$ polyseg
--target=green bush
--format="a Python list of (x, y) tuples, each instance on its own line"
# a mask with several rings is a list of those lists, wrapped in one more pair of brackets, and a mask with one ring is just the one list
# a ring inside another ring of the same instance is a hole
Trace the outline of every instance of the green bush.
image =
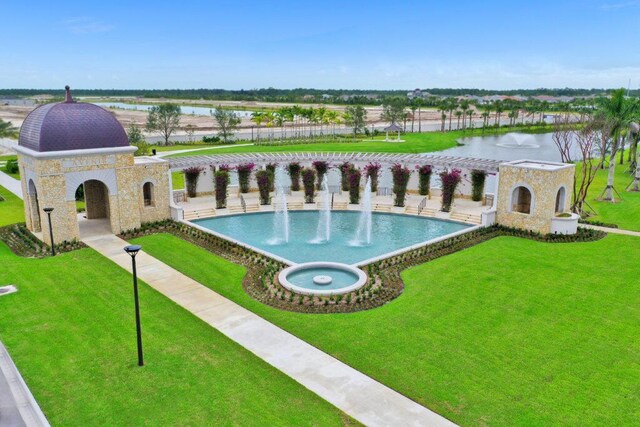
[(6, 162), (5, 169), (5, 171), (10, 174), (16, 174), (19, 172), (19, 168), (17, 159), (11, 159)]

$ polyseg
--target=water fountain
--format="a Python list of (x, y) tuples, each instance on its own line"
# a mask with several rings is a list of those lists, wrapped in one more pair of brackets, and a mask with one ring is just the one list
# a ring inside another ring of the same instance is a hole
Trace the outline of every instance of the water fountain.
[(500, 142), (496, 143), (496, 147), (497, 146), (508, 148), (539, 148), (540, 146), (539, 144), (535, 143), (535, 139), (532, 135), (528, 134), (514, 133), (510, 133), (505, 136), (510, 137), (514, 142), (509, 141), (505, 142)]
[(331, 233), (331, 194), (329, 190), (327, 173), (326, 175), (325, 173), (321, 186), (323, 193), (322, 198), (323, 206), (319, 213), (319, 217), (316, 236), (310, 243), (318, 244), (321, 243), (326, 243), (330, 241)]
[(369, 178), (367, 178), (365, 189), (362, 199), (361, 206), (361, 210), (355, 239), (352, 241), (355, 246), (371, 245), (372, 215), (372, 200), (371, 183)]
[(287, 204), (287, 187), (286, 182), (288, 178), (287, 174), (284, 168), (278, 167), (275, 174), (275, 200), (274, 231), (274, 237), (267, 243), (274, 245), (281, 244), (289, 242), (289, 218)]

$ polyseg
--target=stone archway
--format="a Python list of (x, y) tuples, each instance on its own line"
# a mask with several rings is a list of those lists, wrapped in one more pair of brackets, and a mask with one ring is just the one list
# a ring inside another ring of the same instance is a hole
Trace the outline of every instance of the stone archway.
[(108, 186), (100, 180), (94, 179), (89, 179), (81, 184), (83, 188), (85, 209), (83, 214), (78, 215), (80, 236), (83, 238), (90, 235), (97, 234), (112, 233), (110, 197), (110, 192)]

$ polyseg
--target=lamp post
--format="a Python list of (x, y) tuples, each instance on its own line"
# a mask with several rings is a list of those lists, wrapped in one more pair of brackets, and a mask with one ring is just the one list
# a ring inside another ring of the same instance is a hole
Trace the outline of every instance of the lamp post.
[(47, 214), (48, 218), (49, 231), (50, 235), (51, 251), (51, 255), (55, 257), (55, 251), (53, 233), (52, 229), (51, 214), (54, 209), (54, 208), (49, 207), (43, 209), (46, 214)]
[(138, 362), (138, 366), (144, 366), (143, 354), (141, 330), (140, 314), (139, 305), (138, 290), (137, 279), (136, 262), (135, 258), (142, 246), (138, 245), (129, 245), (124, 248), (125, 252), (131, 256), (132, 262), (133, 282), (134, 290), (135, 310), (136, 322), (137, 342)]

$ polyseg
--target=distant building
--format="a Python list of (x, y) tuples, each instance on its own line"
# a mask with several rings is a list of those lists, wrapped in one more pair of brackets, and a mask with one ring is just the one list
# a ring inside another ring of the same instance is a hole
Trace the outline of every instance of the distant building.
[(9, 106), (25, 106), (30, 107), (35, 106), (36, 103), (34, 99), (21, 98), (12, 96), (6, 96), (1, 98), (0, 99), (0, 105)]

